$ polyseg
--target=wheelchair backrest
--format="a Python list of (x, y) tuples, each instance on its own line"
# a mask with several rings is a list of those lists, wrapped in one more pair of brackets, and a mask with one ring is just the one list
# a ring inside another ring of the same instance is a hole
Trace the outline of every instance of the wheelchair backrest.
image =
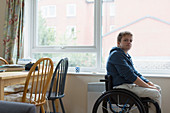
[(112, 76), (110, 75), (105, 75), (105, 83), (106, 91), (112, 90), (113, 89), (113, 85)]

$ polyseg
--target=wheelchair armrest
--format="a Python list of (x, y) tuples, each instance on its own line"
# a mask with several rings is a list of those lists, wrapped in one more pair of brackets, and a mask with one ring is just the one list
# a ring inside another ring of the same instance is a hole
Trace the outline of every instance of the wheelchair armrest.
[(109, 81), (105, 79), (101, 79), (100, 82), (107, 82)]
[(106, 91), (112, 90), (113, 88), (112, 80), (112, 76), (110, 75), (105, 75), (105, 79), (101, 79), (100, 82), (105, 82), (105, 87)]

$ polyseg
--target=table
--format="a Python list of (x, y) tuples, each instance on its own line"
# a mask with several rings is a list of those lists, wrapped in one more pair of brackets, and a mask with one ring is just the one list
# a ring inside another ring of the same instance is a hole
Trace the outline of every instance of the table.
[(16, 84), (21, 84), (25, 83), (25, 81), (29, 71), (19, 71), (17, 72), (1, 72), (0, 75), (0, 100), (4, 100), (4, 87), (7, 86), (13, 85)]
[[(29, 72), (30, 71), (20, 71), (16, 72), (17, 71), (13, 72), (1, 72), (0, 75), (0, 100), (4, 100), (4, 87), (7, 86), (18, 84), (24, 84), (27, 76)], [(57, 102), (55, 103), (56, 107), (56, 111), (58, 112), (58, 100), (54, 102)]]

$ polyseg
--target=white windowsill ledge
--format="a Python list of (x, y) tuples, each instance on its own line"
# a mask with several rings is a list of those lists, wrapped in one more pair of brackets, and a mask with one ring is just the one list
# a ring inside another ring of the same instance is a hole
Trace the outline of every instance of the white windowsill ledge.
[[(92, 72), (78, 72), (80, 73), (72, 72), (68, 72), (68, 75), (83, 76), (102, 76), (106, 75), (106, 73), (102, 73)], [(170, 78), (170, 74), (143, 74), (144, 77), (153, 77), (156, 78), (154, 77), (163, 78)]]

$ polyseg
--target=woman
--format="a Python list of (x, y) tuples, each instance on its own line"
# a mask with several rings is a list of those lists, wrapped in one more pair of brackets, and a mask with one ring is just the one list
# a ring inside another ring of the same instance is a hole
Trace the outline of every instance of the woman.
[[(133, 92), (139, 96), (140, 97), (149, 97), (157, 102), (161, 107), (161, 96), (160, 92), (161, 88), (157, 85), (153, 84), (152, 82), (145, 78), (139, 73), (136, 71), (133, 65), (133, 63), (131, 59), (131, 57), (128, 53), (129, 50), (131, 49), (132, 45), (133, 38), (131, 37), (133, 36), (130, 32), (124, 31), (126, 32), (120, 32), (117, 38), (117, 47), (113, 47), (110, 52), (109, 58), (108, 59), (106, 69), (107, 67), (107, 74), (112, 76), (113, 78), (113, 84), (114, 88), (122, 88), (127, 89)], [(151, 104), (150, 113), (155, 113), (155, 109), (154, 108)]]

